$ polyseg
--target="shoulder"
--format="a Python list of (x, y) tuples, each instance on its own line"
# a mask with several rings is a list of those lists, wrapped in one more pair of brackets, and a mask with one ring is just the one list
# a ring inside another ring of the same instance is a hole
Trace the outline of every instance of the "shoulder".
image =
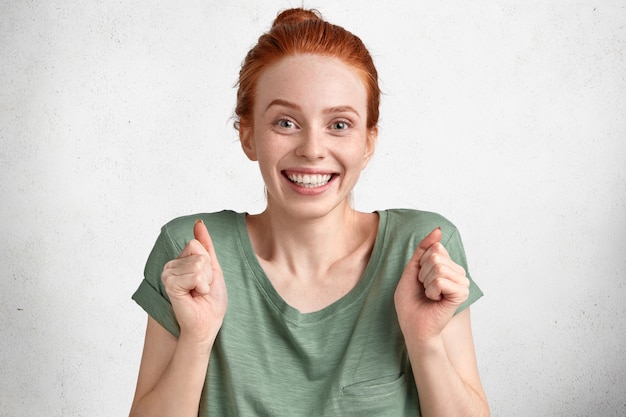
[(243, 214), (230, 210), (223, 210), (218, 212), (198, 213), (181, 216), (173, 219), (166, 223), (164, 227), (173, 230), (182, 228), (186, 228), (190, 225), (193, 226), (197, 220), (201, 220), (207, 225), (218, 225), (226, 223), (232, 223), (236, 221), (236, 217)]
[(220, 240), (225, 236), (232, 235), (237, 225), (239, 218), (245, 214), (229, 210), (222, 210), (224, 211), (205, 213), (199, 213), (182, 216), (172, 219), (163, 226), (161, 233), (178, 246), (184, 247), (188, 241), (194, 237), (193, 232), (194, 225), (197, 220), (202, 220), (206, 225), (212, 240)]
[(392, 209), (380, 212), (381, 216), (386, 216), (386, 224), (385, 239), (387, 246), (393, 250), (401, 250), (407, 256), (411, 255), (420, 242), (432, 231), (439, 226), (442, 232), (442, 237), (441, 242), (445, 247), (452, 259), (467, 270), (467, 261), (460, 233), (455, 225), (449, 220), (440, 214), (433, 212), (408, 209)]
[(457, 228), (450, 220), (438, 213), (427, 211), (411, 209), (390, 209), (380, 212), (386, 214), (388, 231), (396, 236), (401, 235), (408, 235), (420, 240), (431, 232), (435, 228), (440, 227), (443, 233), (443, 241), (457, 233)]
[(442, 223), (451, 224), (450, 221), (440, 214), (435, 212), (429, 211), (420, 210), (404, 208), (396, 208), (384, 210), (390, 218), (403, 220), (408, 221), (424, 222), (433, 223)]

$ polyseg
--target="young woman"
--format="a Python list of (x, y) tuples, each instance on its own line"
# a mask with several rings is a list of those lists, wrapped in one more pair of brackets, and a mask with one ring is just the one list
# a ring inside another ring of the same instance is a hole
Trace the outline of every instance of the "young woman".
[(258, 163), (267, 189), (267, 208), (257, 215), (227, 211), (178, 218), (164, 226), (146, 264), (145, 277), (133, 298), (149, 313), (144, 351), (131, 415), (136, 416), (438, 416), (485, 416), (490, 414), (477, 370), (468, 306), (483, 294), (469, 277), (461, 240), (455, 226), (437, 214), (412, 210), (390, 210), (367, 213), (355, 211), (350, 204), (351, 192), (376, 147), (379, 96), (378, 77), (371, 58), (360, 39), (338, 26), (327, 23), (314, 11), (292, 9), (279, 14), (272, 28), (247, 55), (240, 72), (236, 123), (244, 153)]

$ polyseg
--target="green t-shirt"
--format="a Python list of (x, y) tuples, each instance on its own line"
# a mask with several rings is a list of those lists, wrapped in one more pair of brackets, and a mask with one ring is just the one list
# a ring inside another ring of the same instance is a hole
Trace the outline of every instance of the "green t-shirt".
[[(261, 267), (252, 248), (245, 222), (245, 214), (229, 211), (178, 218), (165, 225), (147, 261), (144, 279), (133, 297), (154, 319), (175, 336), (179, 335), (179, 328), (161, 280), (163, 265), (177, 256), (193, 235), (193, 226), (196, 219), (202, 219), (209, 230), (223, 271), (228, 293), (228, 309), (213, 349), (200, 405), (200, 416), (419, 416), (419, 404), (406, 349), (396, 315), (393, 299), (395, 288), (405, 266), (420, 241), (438, 225), (443, 231), (442, 242), (454, 261), (468, 270), (461, 239), (455, 226), (436, 213), (399, 209), (379, 212), (379, 227), (370, 260), (361, 279), (348, 294), (320, 311), (303, 314), (290, 306), (280, 297)], [(469, 298), (458, 310), (462, 310), (482, 296), (481, 290), (471, 281)]]

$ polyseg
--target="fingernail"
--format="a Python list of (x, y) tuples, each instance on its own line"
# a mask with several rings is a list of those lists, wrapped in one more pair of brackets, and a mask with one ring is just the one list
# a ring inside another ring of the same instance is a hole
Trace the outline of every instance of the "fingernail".
[(198, 223), (203, 223), (202, 219), (197, 219), (195, 223), (196, 226)]

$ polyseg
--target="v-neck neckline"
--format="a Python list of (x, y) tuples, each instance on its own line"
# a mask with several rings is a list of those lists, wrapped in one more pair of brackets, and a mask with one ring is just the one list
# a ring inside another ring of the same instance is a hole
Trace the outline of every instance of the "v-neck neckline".
[(247, 213), (238, 213), (238, 218), (236, 223), (243, 254), (254, 276), (259, 288), (268, 302), (272, 305), (276, 312), (282, 315), (288, 321), (301, 325), (317, 323), (342, 311), (360, 306), (359, 301), (367, 294), (381, 262), (381, 255), (386, 241), (387, 223), (387, 211), (375, 211), (378, 215), (378, 228), (373, 248), (365, 269), (357, 284), (343, 296), (322, 309), (313, 312), (303, 313), (288, 304), (278, 292), (262, 267), (253, 249), (246, 223)]

